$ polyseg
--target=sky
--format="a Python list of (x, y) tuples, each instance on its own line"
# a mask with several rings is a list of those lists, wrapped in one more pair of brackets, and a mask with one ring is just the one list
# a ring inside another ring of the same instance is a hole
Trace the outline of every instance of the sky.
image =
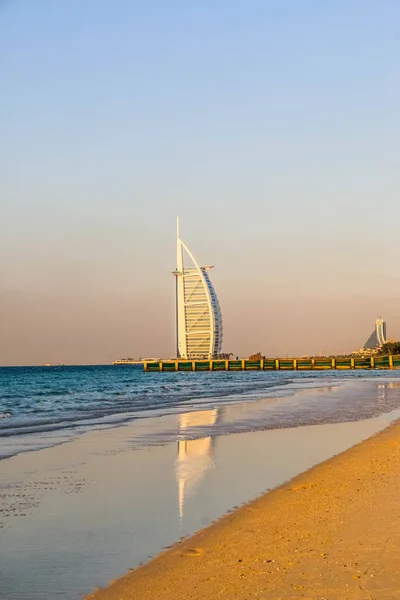
[(0, 0), (0, 365), (61, 363), (107, 363), (124, 356), (173, 356), (175, 349), (174, 269), (176, 215), (181, 217), (181, 235), (200, 263), (216, 265), (211, 273), (224, 318), (224, 351), (243, 356), (259, 351), (268, 356), (338, 353), (358, 349), (366, 341), (378, 316), (386, 318), (389, 338), (400, 339), (400, 280), (399, 273), (400, 5), (393, 0), (302, 0), (168, 0), (68, 0)]

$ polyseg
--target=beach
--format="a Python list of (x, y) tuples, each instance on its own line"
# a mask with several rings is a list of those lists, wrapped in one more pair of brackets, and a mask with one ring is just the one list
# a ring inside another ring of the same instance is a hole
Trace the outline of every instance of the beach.
[[(318, 535), (300, 514), (306, 505), (318, 513), (317, 501), (336, 498), (341, 489), (332, 479), (333, 492), (320, 491), (321, 484), (298, 491), (294, 497), (305, 505), (283, 507), (282, 485), (319, 464), (380, 433), (400, 418), (400, 381), (396, 373), (383, 373), (372, 378), (363, 373), (340, 376), (290, 374), (208, 374), (146, 375), (138, 371), (89, 368), (64, 370), (57, 375), (43, 370), (37, 370), (37, 400), (26, 402), (32, 386), (32, 372), (12, 373), (8, 396), (16, 392), (26, 408), (3, 421), (0, 468), (0, 526), (1, 600), (80, 600), (97, 589), (107, 590), (108, 583), (129, 574), (135, 578), (120, 598), (154, 598), (171, 593), (169, 577), (182, 582), (191, 580), (193, 568), (200, 578), (190, 589), (200, 597), (234, 597), (239, 588), (232, 590), (236, 566), (241, 566), (239, 585), (246, 578), (266, 595), (265, 576), (269, 586), (290, 567), (297, 586), (310, 576), (305, 569), (295, 571), (296, 558), (306, 561), (304, 544)], [(309, 548), (315, 568), (332, 558), (325, 540)], [(248, 502), (265, 502), (266, 509), (247, 511)], [(348, 482), (342, 491), (347, 496), (358, 497)], [(290, 540), (299, 546), (283, 548), (283, 541)], [(270, 536), (282, 522), (287, 529)], [(161, 589), (144, 589), (146, 580)], [(258, 515), (261, 520), (247, 524), (247, 519)], [(16, 380), (29, 387), (21, 389), (12, 382)], [(121, 593), (112, 586), (105, 594)], [(149, 572), (139, 585), (136, 577)], [(299, 521), (290, 522), (293, 509)], [(189, 597), (182, 587), (180, 597)], [(219, 585), (218, 591), (206, 586)]]
[(200, 532), (163, 553), (152, 561), (111, 584), (109, 588), (96, 592), (86, 597), (95, 600), (140, 600), (144, 599), (171, 600), (178, 598), (193, 600), (221, 598), (243, 600), (254, 598), (261, 600), (285, 600), (301, 598), (311, 600), (342, 600), (398, 598), (400, 586), (400, 424), (396, 423), (384, 431), (311, 469), (278, 488), (249, 503)]

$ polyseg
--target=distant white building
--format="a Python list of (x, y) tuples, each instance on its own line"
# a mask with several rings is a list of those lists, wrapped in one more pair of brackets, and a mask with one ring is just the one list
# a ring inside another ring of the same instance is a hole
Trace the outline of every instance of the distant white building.
[(386, 322), (382, 318), (378, 318), (376, 321), (374, 330), (364, 345), (363, 349), (366, 350), (379, 348), (386, 343)]
[[(177, 337), (177, 357), (190, 360), (212, 359), (221, 353), (223, 332), (221, 311), (214, 288), (209, 277), (209, 272), (212, 266), (200, 266), (191, 252), (180, 237), (179, 216), (177, 222), (177, 268), (173, 273), (176, 277), (176, 315)], [(184, 252), (190, 261), (190, 266), (184, 265)]]

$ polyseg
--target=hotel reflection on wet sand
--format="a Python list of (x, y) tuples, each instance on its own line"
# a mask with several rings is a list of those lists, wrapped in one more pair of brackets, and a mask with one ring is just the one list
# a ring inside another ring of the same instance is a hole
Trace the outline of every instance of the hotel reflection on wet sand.
[[(213, 456), (213, 450), (217, 438), (209, 437), (194, 439), (178, 439), (177, 446), (176, 473), (176, 477), (178, 484), (179, 508), (179, 515), (181, 520), (183, 520), (185, 499), (191, 494), (195, 492), (195, 490), (208, 470), (214, 468)], [(183, 435), (190, 436), (190, 432), (194, 433), (199, 426), (212, 426), (216, 423), (218, 416), (218, 408), (210, 410), (186, 413), (179, 416), (179, 423), (178, 438)]]

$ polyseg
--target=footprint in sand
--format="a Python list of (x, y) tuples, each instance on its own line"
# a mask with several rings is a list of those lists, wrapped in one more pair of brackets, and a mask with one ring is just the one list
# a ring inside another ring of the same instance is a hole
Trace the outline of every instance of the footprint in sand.
[(185, 556), (199, 556), (203, 554), (203, 550), (199, 548), (193, 548), (195, 549), (190, 549), (186, 550), (183, 554)]

